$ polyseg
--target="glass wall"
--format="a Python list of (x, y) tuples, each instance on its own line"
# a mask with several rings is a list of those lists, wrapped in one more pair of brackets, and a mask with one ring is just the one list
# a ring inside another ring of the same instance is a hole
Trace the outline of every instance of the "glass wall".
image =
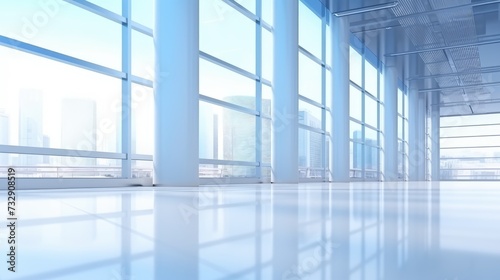
[(151, 22), (141, 22), (145, 17), (136, 17), (139, 22), (129, 21), (132, 14), (153, 14), (153, 5), (139, 5), (136, 10), (129, 10), (129, 0), (117, 1), (92, 1), (75, 4), (63, 1), (3, 1), (0, 5), (0, 47), (0, 139), (0, 166), (16, 166), (20, 177), (89, 178), (151, 177), (152, 137), (142, 137), (153, 133), (152, 96), (152, 82), (154, 74), (154, 55)]
[(500, 180), (500, 114), (487, 114), (485, 115), (475, 115), (463, 116), (441, 117), (440, 142), (440, 154), (441, 158), (440, 165), (441, 175), (441, 180)]
[(384, 88), (380, 80), (383, 80), (382, 69), (382, 65), (371, 51), (365, 48), (358, 39), (353, 37), (351, 40), (352, 45), (350, 48), (350, 106), (349, 110), (350, 114), (350, 177), (354, 179), (375, 180), (381, 179), (380, 166), (379, 156), (381, 147), (380, 145), (383, 135), (381, 135), (381, 127), (383, 108)]
[(330, 180), (330, 159), (329, 155), (331, 139), (330, 134), (330, 123), (327, 119), (327, 115), (331, 116), (329, 105), (331, 101), (331, 67), (328, 62), (327, 52), (329, 54), (330, 38), (328, 30), (329, 16), (321, 2), (299, 1), (299, 117), (299, 137), (298, 141), (299, 145), (299, 178), (304, 179)]
[(255, 1), (241, 1), (231, 2), (207, 0), (200, 0), (200, 118), (199, 145), (200, 161), (199, 174), (201, 178), (236, 178), (270, 181), (272, 112), (273, 37), (272, 30), (272, 1), (259, 0)]

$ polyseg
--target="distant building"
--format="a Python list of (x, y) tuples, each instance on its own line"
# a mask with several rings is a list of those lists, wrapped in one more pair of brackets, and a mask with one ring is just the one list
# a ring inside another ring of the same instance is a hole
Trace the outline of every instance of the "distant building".
[[(299, 129), (298, 136), (298, 148), (300, 176), (303, 177), (316, 177), (314, 178), (322, 177), (323, 171), (323, 157), (322, 146), (323, 136), (322, 134), (303, 129)], [(321, 121), (306, 111), (299, 111), (299, 123), (313, 127), (321, 127)]]
[[(62, 108), (61, 119), (61, 148), (73, 150), (96, 151), (97, 145), (96, 140), (96, 106), (95, 101), (82, 99), (63, 99), (61, 104)], [(72, 166), (96, 166), (96, 158), (91, 158), (73, 157), (67, 159), (66, 164)]]
[[(19, 146), (39, 147), (43, 147), (43, 95), (41, 91), (37, 90), (21, 90), (19, 94)], [(19, 155), (19, 164), (22, 166), (36, 166), (42, 163), (43, 159), (41, 156), (31, 155)]]

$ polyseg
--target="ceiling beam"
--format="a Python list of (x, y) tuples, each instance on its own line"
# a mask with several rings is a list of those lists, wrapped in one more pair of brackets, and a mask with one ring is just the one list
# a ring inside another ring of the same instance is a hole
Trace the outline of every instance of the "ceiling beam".
[(363, 22), (351, 24), (350, 28), (359, 28), (386, 23), (390, 23), (395, 21), (422, 16), (428, 15), (451, 10), (464, 8), (475, 7), (493, 4), (500, 3), (500, 0), (487, 0), (485, 1), (477, 2), (461, 5), (432, 10), (416, 13), (406, 15), (392, 18), (392, 19), (383, 20), (383, 21), (378, 20), (374, 23), (373, 20), (368, 20)]
[(436, 88), (422, 89), (418, 91), (419, 93), (436, 92), (448, 90), (459, 90), (473, 88), (484, 87), (489, 86), (493, 86), (500, 85), (500, 82), (492, 82), (488, 83), (484, 83), (471, 85), (457, 86), (448, 87)]
[(387, 57), (393, 57), (417, 54), (428, 52), (445, 50), (458, 48), (471, 47), (483, 45), (494, 44), (500, 43), (500, 39), (496, 39), (494, 40), (490, 40), (482, 41), (471, 43), (456, 45), (447, 46), (431, 48), (424, 49), (412, 51), (408, 51), (395, 53), (391, 53), (384, 55)]
[(494, 66), (492, 67), (478, 68), (460, 72), (443, 74), (430, 75), (426, 76), (416, 76), (408, 78), (409, 81), (416, 80), (433, 79), (438, 78), (449, 77), (465, 75), (473, 74), (477, 74), (494, 73), (500, 72), (500, 66)]

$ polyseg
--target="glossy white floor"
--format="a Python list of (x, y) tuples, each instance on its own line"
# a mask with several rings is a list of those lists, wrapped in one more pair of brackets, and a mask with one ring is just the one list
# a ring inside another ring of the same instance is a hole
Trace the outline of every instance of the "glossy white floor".
[[(7, 231), (4, 225), (0, 230), (0, 250), (1, 254), (0, 279), (101, 279), (110, 280), (133, 279), (333, 279), (422, 279), (475, 280), (500, 279), (500, 184), (491, 182), (443, 182), (439, 183), (378, 183), (271, 185), (217, 186), (188, 189), (182, 188), (138, 188), (36, 191), (23, 191), (18, 194), (17, 260), (16, 273), (7, 271)], [(0, 209), (7, 209), (5, 195), (1, 196)]]

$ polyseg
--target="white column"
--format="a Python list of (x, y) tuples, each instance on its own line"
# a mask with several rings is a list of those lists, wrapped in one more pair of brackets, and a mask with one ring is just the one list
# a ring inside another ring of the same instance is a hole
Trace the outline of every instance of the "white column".
[(331, 151), (333, 182), (348, 182), (350, 179), (349, 175), (350, 165), (349, 117), (349, 89), (350, 85), (349, 74), (349, 57), (350, 35), (348, 18), (339, 18), (332, 15), (332, 20), (330, 24), (330, 28), (332, 41), (332, 72), (332, 83), (333, 95), (331, 107), (332, 109), (332, 147)]
[(298, 183), (298, 0), (274, 0), (274, 80), (273, 85), (274, 89), (273, 112), (274, 116), (273, 121), (273, 134), (273, 181), (276, 183)]
[(198, 177), (199, 159), (198, 145), (199, 137), (199, 36), (199, 1), (176, 0), (168, 1), (156, 0), (156, 24), (154, 33), (156, 53), (155, 94), (155, 141), (154, 164), (154, 185), (183, 186), (197, 186), (199, 181)]
[[(409, 87), (409, 140), (408, 138), (409, 146), (409, 181), (425, 181), (426, 149), (426, 132), (425, 128), (426, 110), (426, 95), (423, 93), (419, 93), (418, 81), (411, 81)], [(410, 59), (410, 76), (416, 76), (420, 70), (418, 56), (412, 56)]]
[(398, 180), (398, 124), (398, 110), (397, 106), (398, 90), (398, 80), (396, 62), (396, 58), (387, 57), (385, 66), (384, 67), (385, 95), (385, 181), (394, 181)]
[(432, 129), (431, 133), (432, 143), (432, 148), (431, 152), (432, 160), (432, 181), (440, 181), (440, 93), (433, 92), (432, 98), (432, 109), (431, 117)]

